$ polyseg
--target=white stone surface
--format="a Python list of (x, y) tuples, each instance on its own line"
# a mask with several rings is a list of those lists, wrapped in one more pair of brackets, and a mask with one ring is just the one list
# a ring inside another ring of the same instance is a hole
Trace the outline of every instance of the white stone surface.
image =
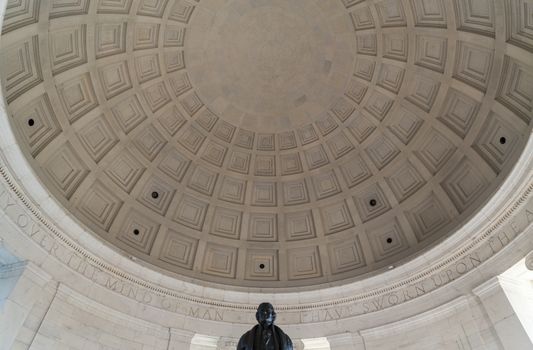
[(148, 323), (95, 303), (64, 286), (60, 285), (32, 342), (30, 348), (41, 349), (58, 349), (62, 348), (85, 349), (94, 349), (100, 347), (105, 347), (113, 349), (150, 349), (159, 350), (168, 349), (170, 330), (152, 323)]
[(499, 279), (501, 285), (522, 327), (528, 336), (531, 343), (533, 343), (533, 280), (531, 277), (527, 279), (525, 278), (510, 278), (506, 276), (501, 276)]
[(413, 349), (426, 349), (430, 348), (441, 349), (501, 349), (500, 340), (493, 334), (494, 330), (491, 323), (484, 318), (484, 311), (477, 302), (470, 297), (462, 297), (449, 303), (407, 319), (391, 324), (384, 325), (375, 329), (362, 330), (360, 334), (364, 340), (365, 349), (396, 349), (400, 348)]
[[(526, 324), (522, 324), (513, 308), (499, 279), (495, 277), (477, 288), (473, 291), (480, 299), (488, 317), (493, 325), (498, 336), (505, 349), (527, 349), (533, 347), (533, 341), (529, 338), (525, 328)], [(527, 324), (528, 328), (531, 325)]]
[(364, 349), (364, 343), (362, 337), (358, 334), (351, 333), (347, 331), (346, 333), (329, 336), (327, 338), (330, 348), (336, 350)]
[(171, 328), (170, 331), (170, 340), (168, 346), (168, 350), (182, 350), (180, 349), (188, 350), (190, 349), (193, 337), (196, 336), (194, 332)]
[(195, 336), (193, 337), (190, 349), (192, 350), (209, 349), (217, 349), (217, 346), (219, 341), (219, 337), (207, 336), (208, 335), (199, 334), (195, 334)]
[(328, 339), (324, 337), (320, 337), (322, 338), (315, 338), (301, 339), (304, 344), (304, 349), (313, 350), (330, 350), (330, 345)]
[[(143, 315), (135, 317), (96, 302), (63, 285), (44, 281), (39, 269), (34, 266), (25, 270), (16, 287), (10, 301), (25, 306), (23, 314), (15, 312), (11, 309), (4, 309), (0, 316), (10, 327), (3, 330), (1, 349), (94, 349), (98, 348), (115, 349), (211, 349), (226, 350), (233, 349), (242, 330), (236, 327), (231, 335), (209, 336), (205, 332), (217, 332), (216, 326), (209, 328), (209, 321), (194, 331), (168, 328), (157, 322), (146, 322)], [(336, 350), (359, 349), (464, 349), (506, 349), (527, 350), (533, 344), (527, 335), (529, 323), (520, 321), (516, 311), (517, 301), (526, 296), (518, 284), (509, 277), (493, 278), (475, 289), (469, 294), (437, 307), (396, 322), (372, 328), (353, 328), (352, 332), (333, 333), (326, 338), (313, 339), (305, 338), (302, 342), (294, 337), (295, 344), (306, 344), (302, 349), (329, 349)], [(292, 333), (301, 335), (306, 334), (305, 329)], [(291, 334), (292, 326), (283, 328)], [(36, 289), (35, 284), (38, 280), (42, 284)], [(343, 327), (349, 326), (350, 322), (344, 322)], [(527, 317), (527, 310), (522, 314)]]

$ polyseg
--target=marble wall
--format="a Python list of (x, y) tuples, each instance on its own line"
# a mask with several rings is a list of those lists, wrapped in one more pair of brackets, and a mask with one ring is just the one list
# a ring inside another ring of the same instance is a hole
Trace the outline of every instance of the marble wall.
[[(90, 349), (189, 350), (212, 349), (225, 350), (234, 349), (241, 331), (241, 327), (235, 327), (232, 333), (222, 337), (205, 335), (218, 329), (208, 329), (208, 323), (193, 331), (169, 327), (144, 320), (142, 314), (136, 317), (120, 311), (121, 305), (112, 308), (95, 301), (52, 279), (31, 263), (23, 265), (20, 277), (5, 300), (4, 307), (0, 316), (0, 349)], [(359, 329), (327, 336), (327, 342), (332, 350), (444, 349), (463, 350), (509, 349), (513, 350), (530, 349), (533, 343), (528, 334), (530, 324), (522, 323), (509, 295), (516, 294), (524, 295), (525, 290), (516, 284), (511, 284), (506, 276), (493, 278), (464, 295), (440, 306), (399, 321), (368, 329)], [(301, 349), (314, 349), (325, 342), (295, 339), (295, 345)], [(284, 326), (286, 332), (302, 335), (306, 331), (292, 332), (294, 327)], [(391, 311), (384, 311), (380, 317), (386, 318)], [(353, 324), (352, 320), (346, 320), (345, 325), (349, 327)], [(307, 338), (313, 338), (313, 334), (307, 334)]]

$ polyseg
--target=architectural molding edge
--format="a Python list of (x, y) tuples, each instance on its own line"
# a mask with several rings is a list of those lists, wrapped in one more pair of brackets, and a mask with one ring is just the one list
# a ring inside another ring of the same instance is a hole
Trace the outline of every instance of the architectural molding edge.
[[(533, 214), (525, 209), (525, 205), (530, 202), (533, 185), (529, 177), (510, 206), (490, 223), (483, 232), (457, 252), (430, 268), (407, 279), (397, 281), (384, 288), (370, 290), (353, 296), (309, 303), (302, 303), (294, 305), (280, 305), (276, 307), (288, 314), (299, 314), (296, 318), (290, 316), (290, 322), (303, 323), (350, 317), (382, 310), (422, 296), (439, 288), (476, 269), (503, 249), (517, 237), (527, 230), (533, 220)], [(236, 314), (244, 310), (250, 312), (255, 309), (255, 304), (240, 304), (190, 296), (147, 282), (109, 265), (81, 247), (57, 229), (24, 194), (5, 167), (0, 165), (3, 189), (0, 193), (1, 207), (6, 217), (22, 232), (43, 250), (74, 271), (111, 290), (142, 303), (194, 317), (203, 318), (200, 312), (192, 312), (178, 307), (179, 304), (188, 303), (193, 307), (202, 307), (224, 309), (228, 319), (235, 319)], [(512, 231), (498, 231), (505, 225), (511, 225)], [(324, 316), (316, 318), (314, 310), (321, 310)], [(135, 293), (123, 292), (135, 288)], [(223, 321), (225, 317), (221, 316), (219, 321)], [(339, 312), (339, 307), (345, 311)]]
[(533, 271), (533, 251), (526, 256), (525, 263), (527, 269)]

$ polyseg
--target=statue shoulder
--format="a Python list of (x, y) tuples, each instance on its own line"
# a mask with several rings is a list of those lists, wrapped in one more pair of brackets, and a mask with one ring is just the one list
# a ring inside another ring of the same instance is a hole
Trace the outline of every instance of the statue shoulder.
[(285, 349), (289, 349), (292, 350), (293, 348), (293, 346), (291, 338), (285, 333), (283, 331), (281, 328), (274, 325), (275, 330), (278, 335), (282, 338), (283, 346), (284, 344)]
[(254, 326), (254, 327), (242, 335), (239, 341), (237, 346), (237, 350), (247, 350), (252, 349), (253, 345), (253, 340), (257, 326)]
[(245, 350), (247, 349), (246, 344), (246, 337), (248, 333), (248, 332), (241, 336), (237, 345), (237, 349), (235, 350)]
[(275, 331), (288, 337), (288, 335), (279, 327), (275, 325), (274, 324)]

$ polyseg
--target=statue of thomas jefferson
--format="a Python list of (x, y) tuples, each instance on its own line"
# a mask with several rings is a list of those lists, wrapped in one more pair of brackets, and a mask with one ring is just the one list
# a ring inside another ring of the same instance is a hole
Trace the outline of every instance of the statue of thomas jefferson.
[(259, 324), (255, 326), (241, 337), (237, 346), (237, 350), (293, 350), (293, 345), (291, 339), (278, 327), (273, 324), (276, 317), (273, 306), (269, 303), (261, 303), (258, 307), (256, 314), (256, 318)]

